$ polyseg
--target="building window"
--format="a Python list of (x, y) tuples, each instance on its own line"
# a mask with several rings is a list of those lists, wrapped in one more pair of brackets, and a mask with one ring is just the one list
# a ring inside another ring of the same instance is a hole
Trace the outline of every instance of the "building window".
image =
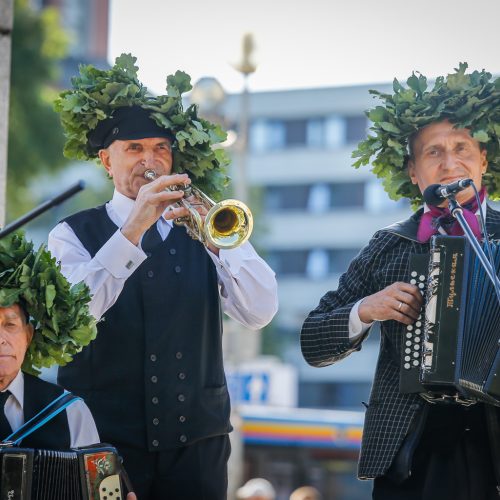
[(307, 146), (313, 148), (319, 148), (324, 147), (325, 143), (325, 120), (322, 118), (315, 118), (307, 121)]
[(249, 142), (251, 150), (255, 152), (263, 152), (298, 147), (324, 147), (325, 143), (325, 122), (323, 118), (306, 118), (302, 119), (277, 120), (273, 119), (257, 119), (250, 125)]
[(311, 187), (307, 204), (307, 210), (312, 213), (323, 213), (327, 212), (330, 208), (331, 204), (331, 190), (329, 185), (325, 183), (321, 183), (311, 186)]
[(271, 267), (278, 275), (285, 276), (298, 275), (303, 277), (306, 273), (309, 250), (282, 250), (280, 251), (273, 251), (269, 253), (267, 259)]
[(367, 126), (368, 124), (366, 116), (362, 115), (363, 116), (349, 116), (345, 117), (346, 130), (345, 139), (346, 144), (356, 143), (366, 138), (367, 134)]
[(410, 209), (410, 203), (408, 199), (404, 198), (397, 201), (390, 199), (387, 193), (386, 193), (380, 180), (376, 179), (371, 179), (365, 186), (365, 206), (366, 210), (372, 213), (383, 213), (398, 210)]
[(346, 126), (345, 120), (339, 116), (329, 116), (325, 122), (325, 143), (328, 148), (333, 149), (343, 146), (345, 142)]
[(256, 120), (250, 125), (249, 141), (250, 149), (254, 152), (263, 152), (282, 149), (285, 146), (286, 132), (283, 122), (272, 120)]
[(333, 184), (325, 183), (321, 183), (310, 185), (299, 185), (269, 186), (265, 188), (264, 204), (266, 211), (297, 210), (301, 210), (313, 213), (324, 213), (334, 209), (364, 207), (365, 201), (365, 182), (354, 182), (352, 183), (337, 183)]
[(285, 132), (285, 145), (288, 147), (301, 146), (305, 146), (307, 143), (307, 120), (303, 119), (296, 119), (294, 120), (287, 120), (284, 122)]
[(329, 273), (330, 262), (329, 261), (329, 255), (327, 251), (323, 249), (314, 249), (309, 252), (307, 261), (306, 270), (307, 277), (313, 279), (321, 279), (327, 277)]
[(71, 37), (75, 40), (69, 45), (69, 51), (72, 57), (80, 57), (84, 55), (87, 47), (88, 47), (89, 30), (90, 6), (87, 2), (82, 2), (78, 0), (68, 0), (62, 3), (61, 10), (64, 27), (71, 33)]
[(329, 252), (329, 264), (330, 262), (329, 270), (331, 274), (339, 274), (343, 273), (347, 270), (350, 263), (359, 252), (358, 248), (339, 248), (337, 249), (331, 249)]
[(265, 209), (270, 211), (277, 210), (305, 210), (308, 203), (311, 186), (305, 185), (290, 185), (286, 186), (268, 186), (265, 191), (265, 196), (264, 201)]
[(335, 149), (354, 143), (366, 138), (368, 122), (364, 115), (348, 116), (333, 115), (326, 117), (316, 117), (293, 119), (257, 119), (250, 125), (250, 146), (253, 151), (257, 152), (270, 151), (298, 147), (324, 147)]
[(341, 208), (364, 207), (365, 191), (365, 182), (353, 182), (351, 183), (337, 183), (331, 185), (331, 207), (336, 209)]
[(329, 249), (310, 249), (278, 250), (270, 251), (267, 258), (270, 266), (279, 276), (295, 276), (306, 277), (312, 279), (323, 279), (335, 274), (340, 274), (346, 271), (351, 261), (359, 252), (358, 248), (331, 248)]

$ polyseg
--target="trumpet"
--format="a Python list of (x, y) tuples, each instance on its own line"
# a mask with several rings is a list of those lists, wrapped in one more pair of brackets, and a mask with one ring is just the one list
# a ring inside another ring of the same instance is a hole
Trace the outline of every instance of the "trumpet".
[[(229, 249), (237, 247), (246, 242), (252, 233), (253, 225), (253, 217), (251, 211), (243, 202), (233, 199), (227, 199), (217, 203), (196, 187), (191, 185), (180, 185), (166, 188), (165, 191), (174, 191), (183, 190), (185, 195), (171, 206), (184, 207), (189, 211), (189, 215), (175, 219), (174, 223), (185, 226), (187, 233), (194, 239), (198, 240), (206, 246), (210, 244), (220, 249)], [(149, 169), (144, 172), (144, 178), (149, 181), (156, 179), (158, 174), (153, 170)], [(204, 206), (208, 211), (203, 221), (195, 206)], [(189, 202), (188, 198), (193, 198)]]

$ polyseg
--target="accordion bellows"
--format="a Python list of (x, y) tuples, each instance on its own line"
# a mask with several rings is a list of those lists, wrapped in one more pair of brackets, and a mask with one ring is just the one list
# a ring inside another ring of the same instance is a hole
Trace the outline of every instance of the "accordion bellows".
[[(425, 290), (425, 300), (421, 318), (413, 325), (407, 327), (402, 347), (400, 391), (404, 393), (415, 392), (432, 399), (453, 399), (467, 403), (481, 401), (500, 406), (500, 306), (494, 286), (474, 252), (464, 237), (434, 236), (431, 241), (430, 255), (413, 255), (410, 260), (410, 281)], [(497, 274), (500, 267), (500, 245), (494, 241), (491, 245), (491, 258)], [(487, 256), (489, 251), (483, 247)]]
[(65, 452), (61, 451), (5, 447), (0, 450), (1, 471), (0, 484), (0, 500), (124, 500), (120, 480), (121, 463), (115, 448), (105, 445), (93, 447), (80, 448)]

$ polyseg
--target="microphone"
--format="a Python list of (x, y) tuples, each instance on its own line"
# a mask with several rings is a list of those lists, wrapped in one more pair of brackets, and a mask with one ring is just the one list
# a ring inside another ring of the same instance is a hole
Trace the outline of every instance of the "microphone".
[(456, 181), (449, 184), (433, 184), (429, 186), (424, 190), (423, 195), (424, 201), (429, 205), (438, 206), (446, 199), (459, 192), (465, 189), (473, 184), (473, 180), (469, 178)]

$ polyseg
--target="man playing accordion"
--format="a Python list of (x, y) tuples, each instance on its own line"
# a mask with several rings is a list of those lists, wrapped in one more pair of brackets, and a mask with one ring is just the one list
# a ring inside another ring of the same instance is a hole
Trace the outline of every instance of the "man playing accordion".
[[(3, 498), (28, 498), (31, 493), (20, 478), (18, 484), (13, 478), (31, 476), (34, 465), (24, 465), (18, 469), (14, 466), (20, 454), (26, 457), (39, 453), (51, 454), (54, 450), (65, 453), (68, 461), (73, 448), (101, 446), (98, 433), (90, 411), (84, 402), (58, 386), (38, 378), (40, 368), (70, 362), (73, 355), (95, 338), (96, 331), (95, 320), (88, 311), (89, 293), (84, 284), (72, 287), (62, 275), (55, 261), (44, 247), (35, 252), (32, 244), (18, 233), (0, 240), (0, 436), (2, 443), (0, 458), (0, 493)], [(50, 498), (63, 498), (65, 480), (53, 481), (35, 476)], [(45, 478), (58, 477), (57, 465), (49, 460)], [(37, 481), (33, 478), (33, 494), (38, 494)], [(77, 484), (81, 483), (80, 474), (70, 479)], [(15, 463), (7, 465), (7, 455)], [(127, 500), (134, 500), (136, 495), (130, 494)]]
[[(408, 283), (410, 254), (429, 254), (429, 239), (435, 234), (461, 235), (461, 228), (449, 213), (446, 200), (438, 207), (424, 206), (408, 219), (378, 231), (341, 276), (337, 290), (328, 292), (304, 322), (301, 334), (302, 353), (309, 364), (320, 367), (331, 364), (360, 349), (373, 324), (380, 321), (380, 352), (365, 421), (358, 475), (360, 479), (374, 479), (373, 498), (387, 500), (437, 500), (452, 499), (469, 500), (498, 498), (500, 455), (499, 410), (495, 406), (478, 402), (469, 406), (428, 402), (418, 394), (402, 394), (399, 387), (401, 358), (406, 328), (417, 320), (423, 303), (422, 295), (416, 285)], [(500, 213), (487, 206), (487, 189), (490, 197), (498, 197), (499, 144), (500, 78), (493, 82), (489, 72), (466, 73), (467, 65), (462, 63), (455, 73), (437, 79), (432, 89), (428, 88), (425, 76), (413, 74), (407, 81), (407, 88), (395, 80), (393, 95), (375, 92), (383, 102), (368, 113), (375, 133), (362, 142), (353, 156), (359, 157), (355, 167), (366, 164), (373, 158), (374, 172), (384, 180), (384, 187), (392, 198), (408, 197), (415, 207), (421, 204), (423, 191), (432, 184), (447, 184), (470, 177), (479, 192), (482, 206), (486, 213), (487, 232), (495, 239), (500, 238)], [(482, 239), (476, 215), (479, 209), (470, 186), (456, 195), (477, 238)]]
[[(47, 250), (42, 247), (35, 253), (32, 243), (26, 241), (22, 235), (16, 234), (0, 240), (0, 389), (2, 397), (0, 416), (0, 436), (3, 441), (21, 426), (63, 393), (65, 389), (38, 378), (39, 369), (56, 363), (63, 364), (71, 360), (71, 356), (95, 337), (95, 321), (88, 311), (88, 291), (82, 287), (71, 288)], [(76, 447), (99, 443), (99, 438), (95, 424), (89, 409), (82, 400), (78, 400), (24, 439), (21, 444), (26, 447), (65, 450)]]

